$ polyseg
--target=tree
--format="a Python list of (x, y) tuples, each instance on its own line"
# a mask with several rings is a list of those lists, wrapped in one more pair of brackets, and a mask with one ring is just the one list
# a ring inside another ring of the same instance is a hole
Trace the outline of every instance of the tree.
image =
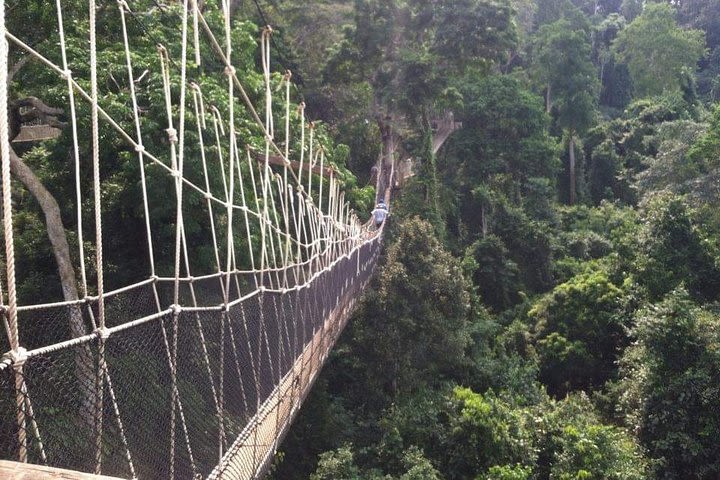
[(657, 304), (648, 306), (639, 312), (632, 333), (638, 342), (623, 356), (622, 404), (628, 418), (653, 461), (655, 478), (668, 479), (693, 478), (716, 478), (720, 473), (720, 446), (717, 441), (717, 433), (720, 429), (720, 417), (716, 414), (720, 395), (720, 323), (716, 312), (697, 307), (682, 288), (672, 292)]
[(720, 3), (716, 0), (684, 0), (669, 2), (677, 8), (677, 14), (678, 22), (682, 25), (689, 28), (695, 28), (703, 31), (705, 35), (708, 48), (712, 50), (720, 44)]
[(714, 195), (704, 195), (714, 190), (710, 186), (714, 181), (714, 176), (709, 174), (714, 170), (702, 155), (693, 154), (694, 148), (701, 148), (699, 144), (705, 136), (708, 125), (688, 120), (678, 120), (661, 124), (654, 135), (646, 140), (656, 153), (652, 156), (646, 156), (643, 161), (645, 169), (637, 174), (633, 185), (640, 197), (651, 196), (655, 192), (663, 190), (671, 191), (678, 194), (689, 194), (696, 200), (702, 203), (714, 200)]
[(692, 145), (687, 153), (689, 160), (696, 164), (705, 171), (710, 171), (720, 167), (720, 105), (716, 106), (712, 116), (706, 133)]
[(483, 75), (495, 64), (504, 60), (517, 43), (517, 33), (508, 1), (464, 0), (460, 2), (416, 0), (411, 2), (363, 0), (356, 2), (354, 27), (347, 30), (345, 38), (325, 68), (325, 79), (340, 80), (344, 85), (367, 82), (373, 92), (364, 119), (373, 118), (379, 125), (383, 141), (384, 162), (388, 171), (393, 157), (401, 148), (400, 131), (408, 141), (405, 145), (421, 167), (416, 170), (426, 206), (422, 213), (442, 233), (442, 213), (439, 204), (439, 189), (433, 121), (440, 112), (456, 106), (457, 100), (448, 71), (459, 77), (467, 71)]
[(537, 432), (536, 447), (539, 452), (533, 478), (546, 478), (562, 480), (591, 479), (624, 480), (640, 480), (648, 478), (647, 463), (637, 442), (628, 432), (616, 426), (604, 424), (600, 418), (587, 395), (583, 393), (569, 396), (561, 401), (540, 404), (538, 407), (543, 417)]
[(398, 480), (441, 480), (442, 478), (440, 474), (435, 468), (429, 460), (425, 458), (422, 451), (416, 447), (412, 447), (404, 454), (403, 462), (407, 471), (400, 476)]
[(601, 387), (613, 374), (618, 354), (626, 342), (621, 307), (621, 290), (611, 282), (604, 272), (598, 270), (581, 274), (558, 286), (534, 305), (528, 313), (529, 320), (533, 322), (540, 362), (540, 378), (548, 387), (549, 392), (560, 397), (571, 391), (580, 389), (587, 390)]
[(518, 39), (512, 9), (508, 0), (497, 1), (477, 0), (443, 0), (437, 5), (430, 2), (437, 18), (437, 29), (431, 50), (444, 62), (454, 66), (457, 72), (461, 73), (470, 66), (488, 66), (506, 60), (509, 53), (516, 46)]
[[(590, 60), (591, 50), (587, 25), (582, 23), (572, 23), (568, 20), (562, 19), (554, 23), (541, 27), (537, 35), (534, 51), (536, 67), (546, 87), (546, 99), (548, 112), (555, 106), (557, 117), (557, 123), (566, 133), (568, 140), (569, 166), (569, 201), (572, 205), (577, 201), (576, 154), (575, 144), (577, 135), (584, 133), (594, 120), (599, 84), (595, 68)], [(552, 98), (558, 98), (555, 103)]]
[(618, 171), (621, 167), (618, 156), (615, 151), (614, 146), (610, 141), (606, 140), (595, 148), (592, 152), (588, 177), (591, 197), (595, 204), (599, 204), (602, 200), (607, 199), (611, 200), (615, 197), (614, 192), (616, 185), (616, 178)]
[(599, 24), (593, 27), (593, 60), (599, 67), (599, 77), (601, 85), (600, 104), (616, 108), (624, 108), (631, 100), (632, 87), (627, 66), (617, 62), (612, 52), (612, 44), (619, 32), (626, 27), (627, 21), (622, 15), (613, 12)]
[(334, 451), (326, 452), (320, 455), (319, 463), (316, 471), (310, 476), (310, 480), (362, 480), (360, 469), (354, 464), (353, 453), (350, 447), (346, 446)]
[(532, 448), (529, 412), (513, 405), (490, 391), (483, 395), (476, 393), (469, 389), (457, 387), (454, 391), (452, 398), (453, 411), (450, 415), (449, 436), (446, 440), (445, 451), (445, 471), (449, 477), (457, 479), (474, 479), (494, 466), (509, 464), (529, 463), (533, 461), (534, 454)]
[(352, 349), (364, 358), (372, 359), (365, 367), (366, 380), (372, 385), (377, 395), (398, 398), (426, 385), (433, 385), (453, 376), (464, 361), (465, 349), (469, 342), (468, 322), (469, 306), (468, 287), (459, 263), (442, 246), (435, 236), (432, 225), (416, 217), (397, 224), (394, 240), (387, 250), (387, 259), (378, 275), (376, 287), (366, 298), (361, 307), (358, 318), (352, 327)]
[(553, 178), (557, 172), (557, 161), (554, 143), (547, 133), (549, 122), (540, 98), (523, 87), (518, 80), (507, 76), (491, 76), (484, 79), (472, 79), (463, 86), (463, 96), (469, 100), (465, 104), (463, 131), (458, 134), (458, 144), (463, 149), (459, 153), (462, 159), (460, 178), (466, 184), (465, 188), (471, 189), (484, 182), (491, 174), (508, 173), (512, 176), (512, 185), (516, 190), (505, 192), (510, 198), (520, 200), (526, 192), (529, 179), (538, 177)]
[(501, 239), (494, 235), (489, 235), (477, 241), (466, 249), (463, 265), (473, 281), (473, 285), (477, 287), (483, 303), (495, 311), (502, 311), (519, 301), (518, 267), (508, 256), (508, 251)]
[(487, 474), (478, 477), (478, 480), (531, 480), (532, 468), (523, 466), (519, 464), (513, 465), (493, 466), (488, 470)]
[(570, 0), (536, 0), (537, 7), (537, 11), (535, 15), (535, 25), (537, 29), (541, 28), (544, 25), (551, 24), (565, 17), (567, 13), (575, 8)]
[(707, 243), (703, 240), (695, 223), (692, 218), (690, 210), (683, 200), (671, 194), (658, 194), (649, 201), (645, 215), (645, 228), (639, 239), (639, 254), (636, 264), (638, 282), (647, 289), (651, 300), (658, 300), (682, 284), (686, 286), (691, 295), (698, 300), (715, 300), (720, 294), (720, 269), (715, 265), (715, 261)]
[(705, 52), (704, 32), (697, 30), (684, 30), (678, 27), (674, 17), (674, 10), (670, 5), (650, 3), (645, 8), (642, 14), (619, 33), (613, 44), (613, 50), (619, 61), (628, 65), (635, 91), (635, 96), (640, 98), (660, 94), (680, 88), (680, 76), (683, 69), (694, 70), (698, 61)]

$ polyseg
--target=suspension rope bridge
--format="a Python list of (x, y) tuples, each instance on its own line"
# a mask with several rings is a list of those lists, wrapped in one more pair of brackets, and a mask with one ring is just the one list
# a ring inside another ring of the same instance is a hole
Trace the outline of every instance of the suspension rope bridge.
[[(146, 95), (138, 90), (148, 72), (137, 75), (133, 42), (128, 23), (136, 14), (126, 0), (112, 4), (124, 53), (126, 84), (123, 98), (132, 129), (114, 115), (99, 82), (98, 5), (88, 0), (88, 58), (70, 58), (63, 1), (56, 0), (58, 55), (45, 55), (6, 27), (5, 8), (0, 10), (0, 93), (0, 152), (2, 156), (3, 222), (6, 278), (0, 295), (5, 335), (0, 344), (0, 419), (0, 458), (115, 477), (147, 479), (225, 478), (250, 479), (262, 476), (374, 270), (384, 231), (362, 223), (352, 211), (314, 125), (306, 119), (303, 103), (293, 108), (290, 72), (282, 76), (272, 72), (270, 50), (271, 28), (263, 28), (260, 43), (262, 85), (257, 94), (263, 105), (257, 109), (236, 70), (230, 0), (222, 0), (219, 7), (188, 0), (174, 7), (179, 15), (177, 49), (158, 44), (153, 66), (164, 103), (161, 118), (149, 118)], [(11, 176), (27, 167), (12, 149), (8, 113), (8, 54), (10, 46), (51, 72), (65, 88), (69, 121), (64, 134), (71, 137), (76, 231), (77, 285), (63, 285), (64, 300), (18, 305), (18, 292), (16, 267)], [(136, 157), (140, 207), (146, 243), (136, 247), (147, 258), (145, 279), (108, 291), (103, 248), (104, 214), (103, 158), (109, 133), (130, 147)], [(223, 76), (225, 104), (213, 104), (202, 81), (190, 80), (189, 70), (209, 60), (221, 65), (216, 75)], [(169, 185), (174, 192), (164, 200), (175, 204), (173, 219), (155, 217), (153, 185)], [(203, 228), (208, 235), (202, 245), (191, 242), (187, 217), (196, 222), (199, 212), (205, 217)], [(91, 177), (93, 240), (85, 239), (87, 180)], [(199, 272), (194, 258), (200, 247), (210, 249), (213, 269)], [(242, 144), (250, 127), (239, 122), (243, 114), (264, 139), (260, 145)], [(380, 169), (378, 185), (392, 185), (392, 160)], [(173, 228), (172, 245), (156, 245), (159, 229)], [(82, 130), (81, 103), (90, 114), (89, 142)], [(165, 152), (149, 149), (159, 132), (165, 136)], [(207, 15), (214, 9), (222, 21), (218, 37)], [(72, 65), (89, 68), (89, 79), (74, 75)], [(167, 183), (149, 182), (152, 176), (162, 176)], [(105, 17), (103, 36), (110, 28)]]

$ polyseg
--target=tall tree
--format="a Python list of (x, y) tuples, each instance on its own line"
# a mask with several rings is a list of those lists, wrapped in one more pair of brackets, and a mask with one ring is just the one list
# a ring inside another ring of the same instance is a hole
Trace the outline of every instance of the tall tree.
[(648, 4), (641, 15), (619, 33), (613, 45), (613, 50), (618, 59), (628, 66), (633, 83), (636, 97), (659, 95), (667, 91), (679, 90), (682, 71), (687, 69), (694, 71), (697, 63), (705, 51), (704, 33), (699, 30), (684, 30), (676, 24), (674, 8), (666, 4)]
[(546, 87), (546, 104), (548, 111), (555, 109), (557, 124), (566, 132), (569, 158), (569, 203), (574, 204), (577, 200), (576, 153), (576, 138), (588, 129), (594, 121), (599, 87), (597, 72), (591, 60), (591, 45), (589, 35), (589, 27), (586, 22), (572, 22), (564, 18), (554, 23), (542, 26), (538, 32), (534, 48), (535, 66)]

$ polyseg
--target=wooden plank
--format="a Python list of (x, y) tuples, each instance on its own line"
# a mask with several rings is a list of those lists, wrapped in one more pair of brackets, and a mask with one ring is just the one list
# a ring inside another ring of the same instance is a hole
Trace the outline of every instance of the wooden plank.
[(27, 125), (21, 127), (19, 134), (13, 139), (13, 143), (33, 142), (57, 138), (61, 133), (60, 129), (46, 125)]
[[(305, 346), (293, 366), (247, 426), (236, 441), (227, 451), (223, 460), (209, 476), (209, 480), (251, 480), (261, 478), (272, 460), (280, 440), (286, 432), (317, 377), (327, 357), (329, 349), (334, 343), (347, 322), (355, 306), (355, 300), (347, 291), (334, 311), (330, 313), (323, 325)], [(367, 284), (367, 280), (362, 284), (361, 289)]]
[(60, 479), (65, 480), (121, 480), (116, 477), (103, 476), (74, 471), (55, 468), (32, 464), (15, 462), (4, 460), (0, 460), (0, 479), (7, 480), (56, 480)]

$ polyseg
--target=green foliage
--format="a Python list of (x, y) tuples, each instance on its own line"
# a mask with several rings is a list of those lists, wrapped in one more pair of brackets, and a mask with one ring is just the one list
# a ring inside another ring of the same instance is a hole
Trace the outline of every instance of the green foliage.
[(561, 19), (569, 16), (573, 16), (576, 18), (582, 18), (582, 16), (578, 16), (579, 11), (570, 0), (536, 0), (537, 10), (535, 17), (535, 24), (538, 29), (544, 25), (551, 24)]
[(626, 66), (616, 62), (611, 50), (612, 44), (619, 32), (625, 28), (627, 23), (626, 18), (616, 13), (612, 13), (599, 24), (593, 27), (593, 55), (595, 63), (600, 66), (600, 79), (602, 86), (600, 97), (600, 104), (615, 108), (623, 108), (630, 102), (632, 86)]
[(536, 478), (547, 478), (561, 480), (598, 479), (619, 480), (641, 480), (647, 478), (647, 466), (637, 442), (625, 431), (617, 427), (602, 424), (585, 395), (569, 397), (551, 407), (550, 412), (545, 415), (540, 428), (540, 459)]
[(648, 203), (645, 213), (646, 226), (641, 234), (639, 248), (640, 254), (637, 261), (637, 275), (639, 283), (646, 288), (652, 300), (658, 300), (681, 284), (685, 285), (692, 296), (697, 299), (708, 300), (716, 299), (720, 293), (720, 271), (715, 264), (715, 260), (707, 244), (702, 238), (686, 204), (680, 198), (670, 195), (658, 195)]
[(336, 451), (332, 451), (321, 454), (317, 470), (310, 476), (310, 480), (360, 480), (363, 478), (360, 474), (360, 470), (354, 463), (353, 454), (350, 448), (346, 446), (341, 448)]
[(421, 450), (415, 447), (413, 447), (406, 452), (403, 459), (407, 472), (401, 475), (398, 480), (441, 480), (442, 477), (429, 460), (425, 458)]
[(661, 94), (669, 90), (677, 90), (680, 86), (680, 76), (684, 68), (694, 70), (695, 64), (705, 52), (705, 42), (703, 32), (698, 30), (684, 30), (678, 27), (675, 20), (673, 7), (662, 3), (650, 3), (644, 9), (641, 15), (631, 22), (627, 28), (620, 32), (613, 45), (613, 49), (619, 60), (628, 65), (637, 97), (644, 97)]
[(684, 290), (675, 290), (659, 303), (648, 307), (639, 312), (633, 334), (637, 339), (637, 344), (628, 350), (623, 359), (623, 368), (625, 372), (623, 403), (629, 422), (637, 431), (651, 458), (655, 460), (655, 478), (665, 479), (694, 478), (713, 478), (720, 474), (720, 467), (717, 434), (720, 425), (716, 407), (720, 399), (720, 347), (718, 312), (697, 307)]
[(519, 286), (518, 281), (518, 267), (508, 256), (508, 251), (501, 239), (494, 235), (490, 235), (475, 242), (466, 249), (463, 267), (470, 276), (480, 295), (485, 305), (498, 311), (504, 310), (517, 303)]
[(513, 465), (495, 466), (490, 468), (487, 474), (479, 476), (476, 480), (531, 480), (532, 468), (517, 464)]
[(704, 135), (707, 129), (705, 124), (687, 120), (678, 120), (671, 122), (665, 122), (658, 127), (655, 134), (645, 140), (656, 154), (644, 158), (645, 169), (636, 175), (634, 186), (640, 197), (651, 196), (653, 192), (664, 190), (679, 194), (691, 194), (695, 199), (708, 201), (707, 192), (711, 191), (710, 186), (702, 187), (712, 181), (712, 175), (706, 175), (714, 170), (702, 159), (702, 154), (694, 153), (703, 148), (697, 141), (708, 137)]
[(622, 318), (620, 298), (622, 294), (621, 290), (611, 282), (603, 271), (597, 270), (581, 274), (558, 286), (534, 305), (527, 315), (534, 326), (540, 360), (540, 377), (553, 395), (562, 396), (571, 390), (599, 388), (612, 376), (619, 349), (626, 343)]
[(469, 340), (468, 323), (469, 305), (468, 286), (458, 262), (439, 243), (430, 224), (415, 218), (397, 223), (392, 243), (387, 247), (386, 259), (377, 279), (377, 289), (369, 294), (361, 307), (357, 321), (353, 324), (353, 347), (373, 362), (365, 365), (363, 374), (378, 396), (389, 395), (393, 397), (412, 392), (424, 385), (440, 382), (443, 378), (452, 377), (458, 367), (462, 365)]
[[(413, 480), (717, 478), (719, 474), (717, 443), (720, 372), (717, 312), (720, 272), (716, 265), (719, 225), (717, 181), (720, 176), (720, 109), (707, 121), (701, 101), (720, 91), (716, 55), (697, 62), (704, 53), (703, 35), (712, 49), (720, 43), (718, 1), (646, 2), (635, 0), (396, 0), (319, 1), (271, 2), (279, 24), (278, 55), (297, 63), (305, 88), (293, 92), (293, 101), (307, 100), (309, 114), (327, 124), (316, 130), (360, 214), (371, 211), (375, 193), (367, 181), (383, 140), (376, 120), (390, 114), (399, 137), (398, 157), (416, 159), (416, 179), (396, 194), (382, 267), (288, 438), (284, 460), (273, 475), (285, 479)], [(144, 227), (137, 157), (104, 126), (102, 131), (103, 207), (107, 216), (107, 269), (122, 284), (145, 272)], [(155, 42), (162, 41), (178, 56), (175, 4), (156, 10), (150, 1), (140, 0), (131, 5), (151, 30), (151, 37), (131, 23), (135, 70), (149, 72), (137, 86), (142, 103), (146, 147), (168, 162), (165, 115)], [(30, 196), (20, 189), (14, 192), (20, 297), (30, 298), (56, 277), (40, 211)], [(19, 151), (59, 200), (65, 219), (74, 218), (74, 186), (63, 180), (71, 177), (69, 134)], [(133, 130), (121, 38), (101, 34), (101, 84), (108, 87), (103, 103), (125, 130)], [(16, 2), (8, 12), (13, 29), (52, 58), (59, 58), (52, 3)], [(147, 165), (159, 271), (171, 266), (174, 205), (164, 197), (172, 182), (161, 169)], [(256, 26), (240, 15), (233, 22), (234, 63), (253, 101), (262, 98), (262, 78), (256, 67)], [(30, 62), (14, 77), (13, 95), (37, 95), (53, 106), (66, 107), (65, 84), (39, 64)], [(186, 224), (194, 271), (213, 264), (203, 197), (188, 192)], [(189, 66), (209, 102), (222, 109), (228, 99), (220, 62)], [(449, 108), (462, 123), (437, 156), (430, 153), (433, 117)], [(87, 35), (86, 4), (65, 1), (70, 39)], [(250, 145), (262, 145), (263, 136), (247, 113), (238, 113), (237, 132)], [(570, 150), (573, 144), (580, 206), (562, 207), (557, 200), (568, 197)], [(77, 78), (87, 77), (87, 44), (70, 40), (70, 56)], [(208, 2), (204, 14), (214, 29), (223, 21), (217, 6)], [(198, 138), (191, 118), (187, 138), (189, 157), (196, 158)], [(116, 14), (101, 8), (98, 13), (106, 32), (113, 31)], [(68, 412), (42, 411), (70, 428), (75, 420)], [(87, 106), (80, 106), (81, 136), (89, 131)], [(202, 178), (197, 162), (189, 162), (185, 173), (195, 180)], [(205, 402), (192, 385), (182, 383), (183, 395)], [(179, 74), (171, 69), (172, 95), (179, 96)], [(635, 434), (649, 454), (655, 472), (650, 472)], [(147, 360), (130, 354), (113, 361), (135, 363)], [(211, 166), (211, 178), (219, 179), (219, 164)], [(63, 432), (52, 430), (47, 438), (61, 440)], [(10, 50), (12, 63), (22, 58), (19, 50)], [(618, 405), (626, 415), (622, 420), (612, 415)], [(273, 90), (280, 85), (280, 74), (273, 72)], [(92, 205), (87, 200), (81, 207), (89, 218)], [(83, 172), (90, 152), (82, 150)], [(410, 217), (417, 212), (433, 224)], [(633, 86), (638, 101), (629, 103)]]
[(712, 171), (720, 167), (720, 106), (716, 106), (714, 111), (707, 131), (705, 135), (694, 143), (687, 154), (690, 162), (697, 164), (699, 168), (707, 172)]
[(616, 197), (614, 190), (615, 184), (615, 179), (619, 169), (621, 168), (619, 156), (615, 152), (614, 146), (611, 142), (606, 140), (594, 149), (590, 158), (589, 179), (588, 179), (590, 194), (594, 203), (597, 204), (606, 199), (612, 199)]
[(437, 33), (431, 50), (444, 62), (454, 66), (460, 72), (472, 64), (483, 66), (504, 61), (517, 42), (517, 33), (513, 17), (513, 11), (508, 0), (493, 1), (487, 0), (443, 0), (434, 7), (434, 13), (437, 17)]
[[(465, 119), (460, 144), (468, 157), (463, 164), (464, 181), (476, 185), (490, 175), (501, 172), (511, 172), (513, 183), (522, 195), (530, 178), (541, 177), (553, 178), (557, 168), (554, 143), (547, 134), (548, 119), (544, 111), (541, 100), (523, 87), (519, 81), (507, 76), (491, 76), (486, 79), (469, 81), (464, 87), (463, 95), (470, 100), (465, 104)], [(478, 156), (473, 158), (471, 151)], [(508, 192), (509, 197), (516, 193)]]
[(551, 98), (556, 98), (557, 120), (560, 127), (574, 133), (582, 133), (594, 122), (594, 110), (597, 103), (597, 93), (599, 89), (598, 77), (594, 66), (590, 60), (591, 52), (587, 23), (574, 24), (565, 18), (554, 23), (545, 25), (539, 29), (534, 47), (534, 58), (540, 79), (549, 89)]
[(530, 413), (517, 408), (490, 392), (482, 395), (465, 388), (456, 388), (453, 397), (454, 403), (458, 413), (451, 418), (449, 444), (446, 451), (446, 470), (451, 478), (464, 479), (473, 479), (480, 473), (496, 465), (510, 464), (533, 461), (534, 453), (531, 447)]

